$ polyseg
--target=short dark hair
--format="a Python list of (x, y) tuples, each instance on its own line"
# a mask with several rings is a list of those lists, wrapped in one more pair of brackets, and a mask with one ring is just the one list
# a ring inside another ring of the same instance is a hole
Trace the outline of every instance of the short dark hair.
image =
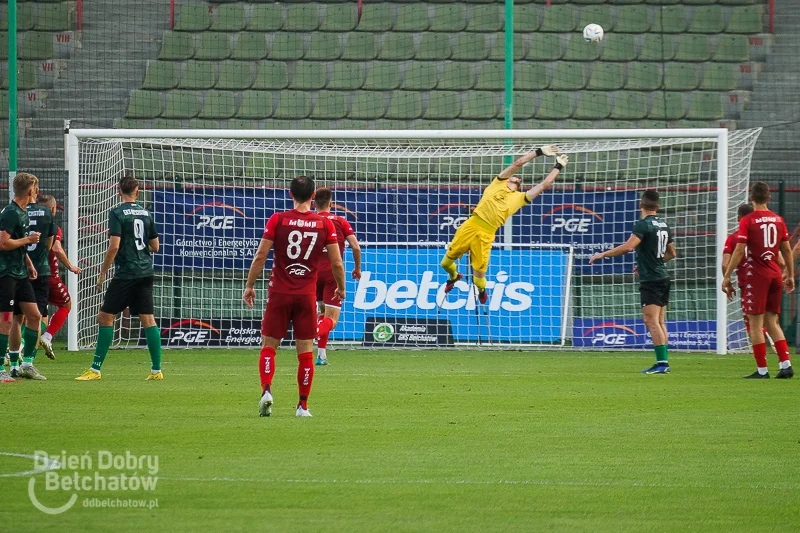
[(746, 216), (754, 211), (754, 209), (751, 204), (744, 204), (740, 205), (737, 212), (738, 216), (739, 220), (740, 219)]
[(332, 199), (332, 191), (328, 188), (321, 188), (316, 190), (315, 197), (315, 203), (318, 208), (327, 208), (330, 203)]
[(131, 176), (126, 176), (121, 178), (118, 185), (121, 192), (125, 195), (133, 195), (136, 190), (140, 185), (137, 179)]
[(654, 190), (646, 190), (642, 195), (640, 203), (641, 208), (650, 211), (657, 211), (659, 207), (659, 200), (660, 198), (658, 192)]
[(37, 198), (37, 203), (40, 205), (50, 207), (56, 205), (55, 199), (52, 195), (44, 194), (39, 194)]
[(750, 199), (754, 202), (760, 204), (765, 204), (769, 201), (770, 197), (770, 191), (769, 187), (766, 183), (758, 181), (752, 184), (750, 190)]
[(315, 186), (312, 178), (305, 176), (299, 176), (292, 179), (290, 186), (290, 190), (293, 198), (297, 201), (301, 203), (308, 201), (314, 196)]
[(29, 173), (21, 172), (14, 177), (13, 184), (14, 197), (22, 197), (27, 194), (31, 187), (38, 182), (37, 177)]

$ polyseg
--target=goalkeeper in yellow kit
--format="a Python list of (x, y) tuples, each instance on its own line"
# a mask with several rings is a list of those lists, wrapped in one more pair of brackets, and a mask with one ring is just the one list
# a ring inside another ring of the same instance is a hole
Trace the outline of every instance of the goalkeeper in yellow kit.
[(478, 299), (482, 305), (488, 300), (485, 276), (496, 231), (505, 223), (506, 219), (537, 197), (553, 183), (560, 172), (568, 164), (568, 157), (564, 155), (558, 156), (554, 168), (541, 183), (524, 192), (520, 191), (522, 179), (514, 174), (523, 166), (539, 155), (555, 156), (558, 152), (558, 148), (554, 146), (543, 146), (519, 158), (494, 178), (492, 182), (485, 190), (471, 217), (459, 227), (441, 263), (441, 267), (448, 273), (449, 277), (445, 287), (445, 293), (450, 292), (458, 280), (462, 279), (463, 275), (457, 271), (455, 262), (469, 250), (473, 274), (473, 283), (479, 290)]

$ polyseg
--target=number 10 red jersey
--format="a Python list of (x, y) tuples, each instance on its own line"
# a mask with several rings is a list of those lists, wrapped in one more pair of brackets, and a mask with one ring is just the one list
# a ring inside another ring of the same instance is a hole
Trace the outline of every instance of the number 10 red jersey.
[(781, 277), (781, 269), (777, 257), (780, 252), (780, 244), (784, 241), (788, 241), (789, 237), (784, 220), (778, 215), (768, 210), (758, 210), (747, 215), (741, 219), (737, 238), (737, 242), (746, 244), (747, 248), (746, 269), (746, 277), (760, 276), (769, 277)]

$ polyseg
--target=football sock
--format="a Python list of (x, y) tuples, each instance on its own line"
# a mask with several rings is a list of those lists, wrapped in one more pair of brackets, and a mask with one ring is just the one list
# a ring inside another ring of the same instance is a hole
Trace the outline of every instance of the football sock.
[(473, 276), (473, 282), (475, 286), (479, 289), (480, 292), (485, 291), (486, 287), (486, 278), (484, 277), (479, 277)]
[(307, 405), (307, 401), (312, 385), (314, 373), (314, 364), (312, 352), (306, 352), (298, 355), (298, 370), (297, 379), (299, 394), (299, 405), (304, 409), (308, 409)]
[(326, 349), (330, 331), (334, 328), (333, 320), (329, 317), (323, 317), (318, 324), (317, 332), (319, 340), (318, 341), (318, 348)]
[(660, 363), (667, 364), (668, 362), (668, 349), (667, 345), (657, 345), (659, 346), (654, 346), (654, 350), (656, 355), (656, 359), (657, 363), (662, 364)]
[[(777, 353), (780, 363), (789, 362), (790, 358), (790, 354), (788, 344), (786, 340), (777, 341), (773, 344)], [(784, 366), (780, 366), (780, 368), (784, 368)], [(790, 366), (790, 364), (786, 366)]]
[(443, 269), (448, 273), (448, 280), (454, 280), (458, 277), (457, 267), (454, 261), (448, 257), (446, 255), (442, 260), (440, 264)]
[(114, 329), (113, 326), (99, 326), (95, 351), (93, 361), (91, 368), (97, 372), (101, 372), (101, 367), (106, 357), (113, 340)]
[(754, 344), (753, 349), (754, 357), (757, 364), (758, 369), (758, 373), (763, 375), (768, 373), (766, 357), (766, 343), (762, 343), (758, 344)]
[(66, 320), (69, 313), (69, 310), (65, 308), (58, 308), (52, 317), (46, 329), (46, 334), (48, 334), (50, 339), (51, 340), (63, 326)]
[(146, 342), (150, 355), (152, 364), (151, 369), (156, 371), (161, 370), (162, 353), (161, 342), (161, 333), (158, 326), (152, 326), (145, 329)]
[(38, 330), (25, 327), (22, 336), (24, 341), (23, 356), (23, 360), (24, 364), (32, 364), (33, 361), (36, 354), (36, 345), (38, 340), (39, 332)]
[(327, 357), (326, 348), (318, 348), (317, 353), (318, 358), (322, 359), (326, 359)]
[(0, 356), (4, 356), (8, 348), (8, 335), (0, 334)]
[(262, 387), (262, 394), (267, 391), (271, 391), (271, 385), (275, 371), (275, 357), (276, 353), (274, 349), (270, 347), (263, 347), (260, 352), (259, 365), (259, 374)]
[(19, 361), (20, 359), (19, 354), (19, 350), (15, 351), (10, 351), (10, 349), (8, 353), (9, 355), (10, 364), (11, 368), (18, 368), (19, 366)]

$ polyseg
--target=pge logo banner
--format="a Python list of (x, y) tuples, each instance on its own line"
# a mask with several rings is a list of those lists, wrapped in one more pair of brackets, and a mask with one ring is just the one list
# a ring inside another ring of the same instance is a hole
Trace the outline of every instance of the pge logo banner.
[[(653, 344), (649, 332), (641, 319), (619, 319), (575, 318), (573, 326), (573, 345), (577, 347), (586, 347), (616, 349), (637, 349), (652, 348)], [(669, 348), (689, 350), (701, 350), (708, 351), (716, 349), (716, 321), (686, 320), (666, 320)]]
[(634, 224), (639, 217), (638, 196), (637, 191), (580, 191), (568, 192), (548, 191), (534, 201), (532, 205), (519, 211), (514, 218), (514, 242), (543, 244), (572, 244), (575, 250), (575, 262), (577, 273), (600, 273), (631, 274), (636, 257), (632, 254), (604, 260), (596, 265), (588, 265), (588, 259), (594, 254), (624, 243), (630, 236)]
[[(365, 247), (362, 251), (362, 278), (353, 290), (349, 285), (340, 325), (332, 333), (332, 340), (363, 340), (365, 325), (377, 317), (388, 321), (388, 317), (422, 320), (444, 319), (450, 321), (454, 342), (487, 342), (490, 335), (493, 341), (523, 343), (557, 343), (561, 341), (568, 266), (568, 251), (559, 249), (494, 249), (487, 277), (488, 303), (476, 310), (475, 296), (466, 278), (456, 283), (454, 290), (444, 297), (446, 274), (438, 267), (445, 248), (411, 248)], [(461, 260), (459, 270), (467, 275), (468, 265)]]
[[(187, 318), (159, 319), (163, 347), (164, 346), (174, 348), (227, 347), (257, 347), (261, 345), (260, 320), (256, 319), (209, 319)], [(146, 340), (142, 337), (138, 343), (142, 346), (146, 345)]]

